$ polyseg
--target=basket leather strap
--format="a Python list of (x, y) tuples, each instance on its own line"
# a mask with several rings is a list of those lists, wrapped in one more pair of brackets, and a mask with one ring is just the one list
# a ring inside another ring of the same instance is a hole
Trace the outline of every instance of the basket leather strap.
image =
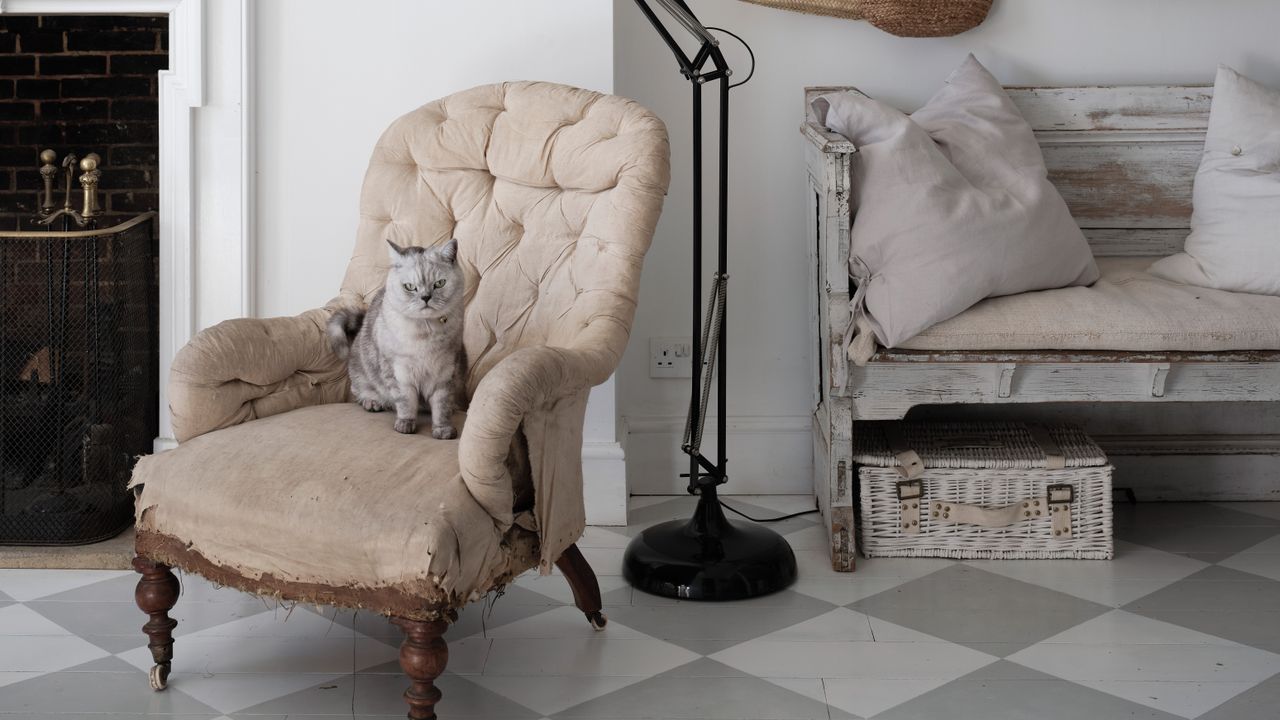
[(901, 533), (908, 535), (914, 535), (919, 534), (920, 530), (921, 505), (925, 504), (923, 497), (923, 481), (919, 478), (900, 480), (897, 484), (897, 493), (900, 507)]
[(887, 445), (899, 463), (894, 469), (904, 479), (897, 483), (897, 492), (900, 506), (901, 532), (907, 535), (919, 535), (923, 487), (923, 483), (920, 477), (925, 471), (923, 460), (915, 451), (909, 449), (899, 428), (895, 425), (883, 425)]
[(1058, 470), (1066, 468), (1066, 459), (1063, 451), (1044, 426), (1030, 424), (1027, 428), (1033, 439), (1045, 456), (1046, 469)]
[(1013, 526), (1022, 521), (1044, 516), (1049, 510), (1044, 499), (1031, 499), (1001, 507), (986, 507), (978, 505), (933, 500), (927, 504), (928, 510), (935, 522), (942, 524), (965, 524), (991, 528), (1000, 528)]
[[(978, 505), (935, 500), (925, 503), (926, 510), (934, 523), (945, 525), (967, 524), (990, 528), (1010, 527), (1022, 522), (1049, 515), (1054, 539), (1067, 540), (1072, 537), (1072, 518), (1071, 507), (1074, 500), (1074, 489), (1070, 484), (1050, 485), (1044, 497), (1032, 498), (1002, 507), (986, 507)], [(908, 533), (904, 526), (903, 532)]]
[(887, 445), (899, 464), (894, 469), (906, 480), (913, 480), (924, 473), (925, 467), (923, 460), (915, 451), (909, 448), (901, 431), (896, 425), (886, 424), (883, 429)]
[(1054, 539), (1066, 540), (1072, 538), (1072, 505), (1074, 501), (1074, 486), (1067, 484), (1056, 484), (1048, 486), (1046, 495), (1051, 516)]

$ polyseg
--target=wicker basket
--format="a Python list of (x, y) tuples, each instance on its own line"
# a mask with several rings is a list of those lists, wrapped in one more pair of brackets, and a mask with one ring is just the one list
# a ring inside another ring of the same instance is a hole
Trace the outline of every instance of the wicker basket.
[(1070, 426), (1039, 427), (1013, 423), (925, 423), (883, 422), (864, 424), (854, 435), (854, 461), (858, 467), (862, 551), (868, 557), (934, 557), (1016, 559), (1108, 559), (1113, 558), (1111, 468), (1103, 452), (1081, 429)]
[(867, 21), (881, 30), (902, 37), (935, 37), (956, 35), (982, 24), (990, 9), (993, 0), (745, 0), (751, 3), (792, 11)]

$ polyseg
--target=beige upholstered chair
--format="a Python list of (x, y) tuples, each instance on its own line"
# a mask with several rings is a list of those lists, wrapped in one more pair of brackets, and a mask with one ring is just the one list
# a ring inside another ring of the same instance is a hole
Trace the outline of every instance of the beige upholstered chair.
[[(176, 567), (254, 594), (372, 611), (389, 616), (406, 632), (400, 663), (413, 683), (406, 693), (411, 718), (433, 718), (439, 691), (432, 685), (448, 659), (442, 634), (459, 609), (531, 568), (558, 565), (571, 583), (578, 606), (598, 628), (604, 623), (595, 576), (574, 544), (584, 529), (580, 451), (588, 389), (612, 374), (628, 339), (644, 260), (669, 181), (669, 150), (663, 122), (632, 101), (545, 82), (480, 86), (425, 105), (395, 121), (376, 144), (364, 184), (355, 249), (339, 296), (326, 307), (288, 318), (230, 320), (201, 332), (175, 357), (170, 380), (171, 411), (179, 448), (140, 460), (132, 481), (137, 497), (137, 603), (151, 618), (145, 625), (154, 659), (152, 686), (163, 689), (172, 660)], [(457, 236), (467, 284), (464, 340), (469, 364), (469, 411), (457, 414), (458, 440), (433, 440), (428, 429), (409, 436), (393, 432), (391, 414), (365, 412), (349, 400), (345, 365), (328, 350), (323, 326), (335, 306), (363, 302), (385, 281), (385, 238), (429, 247)]]

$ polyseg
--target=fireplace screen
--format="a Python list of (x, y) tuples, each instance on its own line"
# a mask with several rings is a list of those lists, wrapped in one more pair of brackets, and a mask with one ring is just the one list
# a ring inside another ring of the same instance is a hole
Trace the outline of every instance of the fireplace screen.
[(0, 232), (0, 544), (78, 544), (104, 539), (119, 533), (132, 522), (132, 499), (126, 487), (136, 457), (149, 452), (158, 428), (158, 304), (155, 213), (148, 213), (107, 229), (64, 232)]

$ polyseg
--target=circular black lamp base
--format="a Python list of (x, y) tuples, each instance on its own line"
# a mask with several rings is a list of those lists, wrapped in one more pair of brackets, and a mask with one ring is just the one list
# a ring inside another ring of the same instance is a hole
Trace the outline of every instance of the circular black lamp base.
[(784, 589), (793, 583), (797, 575), (796, 561), (791, 547), (777, 532), (759, 525), (728, 521), (720, 508), (714, 487), (707, 487), (703, 491), (693, 518), (666, 522), (649, 527), (631, 541), (624, 556), (623, 575), (633, 587), (651, 594), (680, 599), (715, 601), (738, 600), (766, 595)]

